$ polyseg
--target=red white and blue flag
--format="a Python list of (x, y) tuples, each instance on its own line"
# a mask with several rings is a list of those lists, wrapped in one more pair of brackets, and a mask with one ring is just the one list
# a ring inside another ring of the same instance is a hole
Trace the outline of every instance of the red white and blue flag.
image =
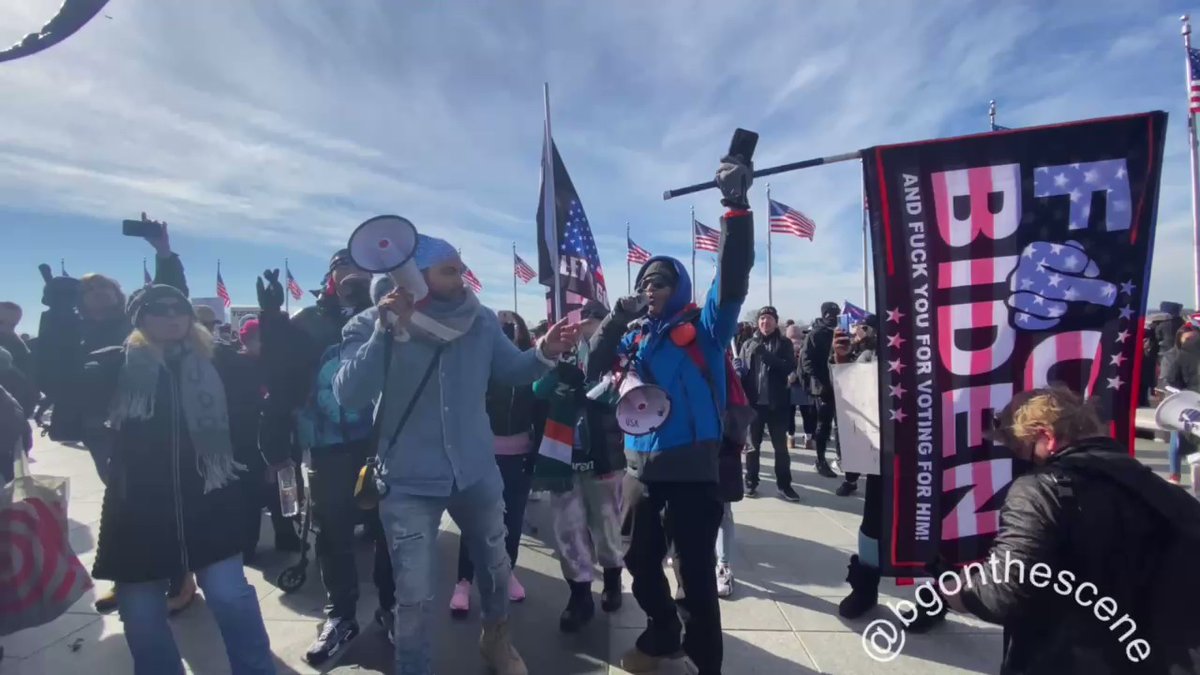
[(1189, 112), (1193, 115), (1200, 114), (1200, 50), (1188, 47), (1189, 81)]
[(635, 243), (632, 239), (627, 237), (627, 244), (628, 248), (627, 257), (627, 261), (634, 264), (642, 265), (649, 261), (652, 256), (650, 252)]
[(293, 276), (289, 269), (287, 269), (286, 274), (287, 290), (293, 299), (300, 300), (303, 295), (303, 291)]
[(537, 276), (536, 271), (518, 255), (514, 253), (514, 275), (524, 283), (528, 283)]
[(799, 237), (814, 240), (816, 225), (813, 220), (801, 212), (780, 202), (769, 200), (769, 230), (774, 233), (790, 234)]
[(708, 227), (693, 218), (694, 240), (693, 245), (696, 251), (706, 251), (715, 253), (719, 252), (720, 238), (720, 231)]
[(862, 151), (872, 223), (876, 302), (879, 314), (879, 415), (882, 497), (881, 567), (888, 576), (917, 577), (937, 555), (953, 566), (983, 559), (998, 531), (1000, 510), (1015, 473), (1010, 450), (987, 437), (995, 418), (1018, 393), (1057, 384), (1082, 393), (1107, 423), (1113, 436), (1132, 450), (1142, 373), (1144, 323), (1167, 115), (1157, 112), (987, 134), (871, 148)]
[(217, 280), (216, 293), (218, 297), (227, 309), (231, 306), (231, 298), (221, 274), (218, 269)]
[[(552, 157), (552, 166), (547, 166), (547, 157), (543, 161), (543, 174), (537, 218), (537, 237), (539, 252), (539, 282), (548, 287), (548, 298), (552, 317), (555, 306), (559, 307), (558, 316), (566, 316), (582, 307), (589, 300), (595, 300), (608, 307), (606, 282), (595, 241), (580, 199), (555, 145), (548, 140)], [(553, 204), (555, 212), (553, 223), (546, 216), (546, 204)], [(556, 273), (562, 298), (554, 299), (555, 277)], [(550, 256), (552, 240), (557, 242), (557, 256)], [(554, 194), (547, 195), (548, 184)]]
[(466, 284), (471, 288), (473, 292), (477, 294), (482, 291), (482, 284), (473, 272), (469, 267), (464, 266), (463, 278)]

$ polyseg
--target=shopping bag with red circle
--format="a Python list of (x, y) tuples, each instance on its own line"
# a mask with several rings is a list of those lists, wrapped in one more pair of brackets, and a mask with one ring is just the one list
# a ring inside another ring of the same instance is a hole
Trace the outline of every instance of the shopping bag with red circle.
[(50, 622), (62, 614), (92, 586), (90, 576), (69, 545), (67, 511), (69, 482), (67, 478), (29, 475), (24, 454), (19, 447), (14, 479), (0, 490), (0, 635), (6, 635), (22, 629)]

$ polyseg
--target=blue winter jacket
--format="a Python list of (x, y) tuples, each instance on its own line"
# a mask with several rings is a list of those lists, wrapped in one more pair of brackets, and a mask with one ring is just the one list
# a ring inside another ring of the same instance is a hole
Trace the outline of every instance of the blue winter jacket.
[[(753, 218), (750, 212), (730, 212), (723, 218), (718, 270), (700, 308), (691, 307), (692, 285), (684, 263), (666, 256), (652, 258), (646, 265), (660, 259), (674, 264), (679, 280), (666, 310), (660, 317), (647, 317), (640, 326), (631, 330), (628, 325), (635, 319), (616, 307), (592, 338), (588, 380), (598, 379), (604, 370), (616, 368), (621, 357), (636, 351), (635, 365), (641, 381), (665, 388), (672, 405), (665, 424), (651, 434), (625, 437), (627, 470), (644, 481), (718, 482), (718, 453), (722, 437), (721, 417), (726, 405), (725, 353), (737, 329), (737, 320), (747, 293), (749, 273), (753, 263)], [(688, 322), (695, 324), (695, 341), (707, 367), (699, 369), (684, 346), (677, 345), (671, 336), (673, 328)], [(646, 266), (638, 274), (639, 285)]]

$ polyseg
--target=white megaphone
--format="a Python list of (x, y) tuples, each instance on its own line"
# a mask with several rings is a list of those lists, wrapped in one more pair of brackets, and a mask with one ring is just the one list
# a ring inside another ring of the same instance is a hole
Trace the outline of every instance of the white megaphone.
[(406, 289), (412, 296), (415, 304), (428, 296), (428, 288), (413, 258), (418, 243), (418, 234), (414, 225), (403, 217), (392, 215), (380, 215), (366, 221), (356, 228), (349, 239), (348, 248), (352, 261), (360, 268), (373, 274), (388, 274), (397, 287)]
[[(1155, 412), (1155, 422), (1161, 428), (1181, 433), (1191, 437), (1193, 443), (1200, 440), (1200, 394), (1190, 391), (1175, 391), (1161, 402)], [(1187, 457), (1191, 478), (1192, 494), (1200, 499), (1200, 453), (1193, 453)]]
[(616, 417), (619, 428), (628, 435), (641, 436), (654, 432), (665, 424), (671, 410), (671, 402), (665, 390), (658, 386), (643, 383), (632, 370), (622, 379), (618, 390), (619, 396), (615, 408)]

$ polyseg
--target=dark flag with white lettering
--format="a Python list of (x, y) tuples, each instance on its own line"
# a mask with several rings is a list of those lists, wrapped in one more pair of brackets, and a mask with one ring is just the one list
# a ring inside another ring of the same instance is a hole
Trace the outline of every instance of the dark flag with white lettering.
[(1116, 438), (1132, 446), (1140, 380), (1146, 297), (1155, 227), (1166, 113), (1151, 113), (875, 148), (863, 151), (872, 228), (879, 334), (881, 469), (884, 488), (880, 558), (885, 575), (919, 577), (938, 554), (953, 565), (983, 559), (999, 527), (999, 510), (1014, 474), (1010, 451), (984, 438), (996, 414), (1020, 391), (1058, 383), (1084, 393), (1095, 404)]
[[(589, 300), (595, 300), (608, 307), (608, 302), (605, 278), (595, 242), (583, 206), (555, 144), (551, 143), (553, 166), (549, 173), (543, 161), (543, 177), (536, 220), (539, 257), (538, 274), (539, 282), (547, 286), (548, 314), (554, 316), (554, 272), (557, 267), (562, 298), (558, 300), (560, 317), (577, 311)], [(556, 211), (553, 224), (546, 219), (547, 189), (546, 173), (551, 175), (552, 198)], [(552, 257), (551, 252), (556, 241), (558, 253)]]

